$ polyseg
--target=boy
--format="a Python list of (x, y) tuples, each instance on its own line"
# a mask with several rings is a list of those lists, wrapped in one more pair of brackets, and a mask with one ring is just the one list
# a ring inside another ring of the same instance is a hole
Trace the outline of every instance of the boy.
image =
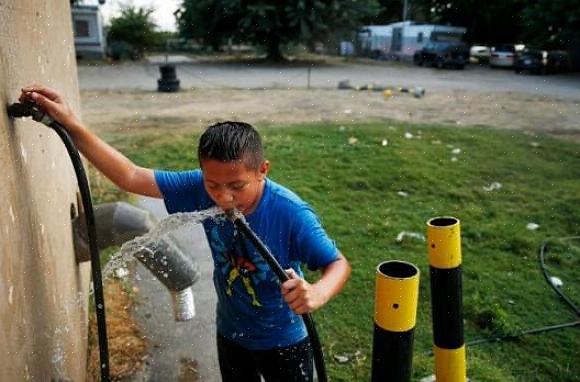
[[(75, 116), (62, 97), (54, 90), (38, 85), (22, 88), (21, 101), (32, 101), (68, 129), (78, 148), (91, 163), (122, 190), (151, 197), (163, 198), (169, 213), (202, 210), (216, 205), (227, 211), (235, 208), (244, 214), (249, 225), (270, 249), (291, 278), (280, 286), (276, 277), (250, 243), (237, 234), (231, 222), (207, 220), (204, 225), (214, 260), (214, 284), (218, 295), (217, 316), (217, 342), (219, 363), (223, 381), (260, 381), (260, 374), (267, 381), (312, 381), (312, 351), (302, 319), (298, 315), (311, 312), (319, 308), (342, 289), (351, 273), (349, 264), (326, 234), (313, 210), (295, 194), (267, 178), (270, 163), (264, 159), (260, 136), (250, 124), (235, 122), (218, 123), (207, 128), (200, 138), (198, 153), (201, 168), (197, 170), (177, 172), (154, 170), (138, 166), (86, 129)], [(310, 269), (322, 269), (322, 277), (312, 285), (302, 278), (300, 263), (306, 263)]]

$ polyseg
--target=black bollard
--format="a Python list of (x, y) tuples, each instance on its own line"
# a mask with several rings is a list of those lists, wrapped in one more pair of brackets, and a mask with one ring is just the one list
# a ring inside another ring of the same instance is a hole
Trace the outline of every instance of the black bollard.
[(428, 220), (427, 225), (427, 234), (431, 292), (435, 366), (435, 374), (437, 382), (463, 382), (467, 381), (466, 370), (466, 350), (464, 340), (461, 268), (462, 262), (460, 226), (460, 221), (453, 217), (438, 217)]
[(175, 65), (164, 64), (160, 66), (161, 77), (158, 81), (158, 92), (175, 92), (179, 91), (180, 87), (180, 82), (176, 74), (176, 69)]

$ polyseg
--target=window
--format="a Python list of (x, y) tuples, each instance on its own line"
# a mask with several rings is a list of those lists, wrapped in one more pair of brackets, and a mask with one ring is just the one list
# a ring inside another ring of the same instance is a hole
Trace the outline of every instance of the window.
[(423, 41), (424, 36), (423, 32), (419, 32), (417, 35), (417, 43), (422, 43)]
[(89, 21), (87, 20), (75, 20), (74, 25), (75, 38), (76, 37), (90, 37), (89, 28)]

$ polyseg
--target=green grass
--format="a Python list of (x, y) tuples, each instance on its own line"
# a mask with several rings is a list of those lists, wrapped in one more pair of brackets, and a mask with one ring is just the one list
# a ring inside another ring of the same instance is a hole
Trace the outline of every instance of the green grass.
[[(418, 240), (395, 242), (399, 231), (426, 232), (425, 222), (432, 217), (446, 215), (461, 219), (463, 259), (463, 287), (466, 340), (578, 320), (547, 285), (538, 267), (537, 248), (546, 238), (580, 235), (580, 146), (547, 137), (485, 128), (463, 128), (383, 122), (341, 126), (329, 124), (304, 125), (262, 129), (267, 157), (272, 163), (271, 178), (294, 190), (316, 209), (329, 233), (352, 264), (352, 277), (343, 292), (315, 315), (332, 381), (366, 381), (370, 375), (375, 273), (377, 264), (394, 258), (415, 263), (421, 270), (420, 297), (415, 335), (414, 380), (433, 373), (433, 358), (426, 353), (432, 345), (428, 267), (425, 243)], [(467, 348), (468, 375), (475, 381), (580, 381), (580, 330), (574, 328), (523, 337), (519, 340), (492, 343)], [(153, 135), (111, 136), (106, 139), (141, 165), (159, 168), (182, 169), (194, 167), (197, 135), (177, 135), (161, 132)], [(564, 280), (563, 290), (580, 305), (580, 240), (555, 243), (547, 258), (549, 273)], [(357, 354), (348, 364), (337, 364), (332, 355), (345, 353)], [(493, 182), (500, 182), (503, 188), (489, 192), (482, 189)], [(529, 221), (541, 225), (535, 232), (525, 228)], [(420, 139), (404, 139), (404, 132), (420, 135)], [(357, 144), (348, 144), (349, 137), (357, 137)], [(398, 196), (397, 191), (409, 192), (409, 197)], [(452, 148), (462, 149), (460, 154), (452, 155)], [(388, 146), (380, 145), (383, 139), (388, 139)]]

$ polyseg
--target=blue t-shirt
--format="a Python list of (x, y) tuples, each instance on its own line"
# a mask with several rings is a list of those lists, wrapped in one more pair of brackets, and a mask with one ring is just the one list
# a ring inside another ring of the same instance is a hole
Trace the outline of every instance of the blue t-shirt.
[[(248, 349), (261, 350), (290, 346), (304, 339), (307, 335), (302, 319), (292, 311), (282, 297), (278, 278), (249, 241), (235, 231), (232, 223), (227, 220), (206, 219), (203, 224), (210, 246), (214, 263), (213, 279), (218, 298), (217, 311), (217, 331), (223, 336)], [(246, 219), (251, 228), (270, 250), (284, 269), (292, 268), (302, 277), (300, 264), (304, 263), (311, 269), (321, 268), (336, 260), (338, 253), (335, 243), (327, 235), (313, 209), (295, 194), (272, 180), (266, 179), (264, 191), (256, 208)], [(168, 213), (199, 211), (215, 206), (204, 187), (201, 170), (175, 172), (155, 170), (155, 180), (163, 195)]]

